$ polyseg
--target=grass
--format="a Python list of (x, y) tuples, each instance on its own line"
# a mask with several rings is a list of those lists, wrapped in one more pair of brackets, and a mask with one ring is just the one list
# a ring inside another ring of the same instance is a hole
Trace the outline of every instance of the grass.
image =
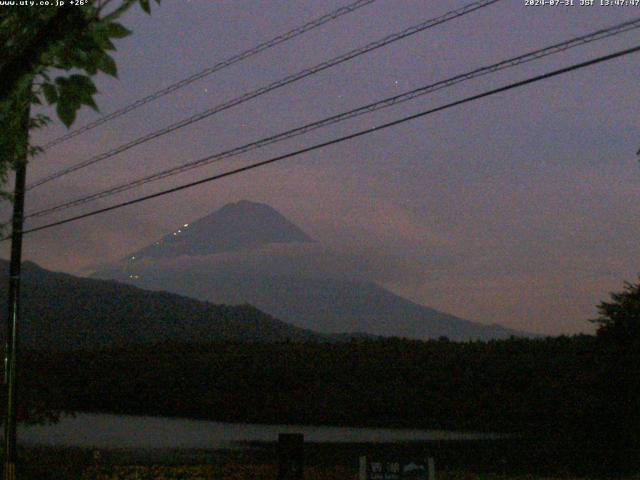
[[(104, 456), (94, 457), (94, 452), (88, 449), (42, 447), (20, 450), (18, 470), (20, 480), (245, 480), (277, 480), (276, 449), (251, 450), (248, 455), (229, 454), (211, 457), (206, 460), (200, 458), (190, 463), (177, 456), (142, 460), (127, 457), (120, 451), (106, 452)], [(335, 454), (345, 449), (334, 446), (327, 447), (328, 453), (317, 449), (308, 449), (304, 480), (357, 480), (357, 451), (351, 451), (345, 456)], [(436, 464), (436, 480), (593, 480), (605, 477), (597, 476), (522, 474), (475, 473), (469, 466), (476, 466), (478, 471), (486, 472), (497, 471), (481, 466), (472, 460), (445, 468), (444, 463)], [(640, 480), (640, 475), (624, 476), (624, 480)], [(532, 471), (526, 467), (518, 472)], [(618, 475), (617, 480), (623, 479)]]
[[(82, 480), (243, 480), (275, 480), (277, 476), (277, 467), (270, 465), (241, 465), (219, 466), (212, 465), (174, 466), (115, 466), (108, 469), (89, 469), (82, 478)], [(494, 474), (478, 474), (462, 471), (443, 471), (436, 474), (436, 480), (579, 480), (578, 477), (544, 477), (532, 475), (523, 475), (517, 476)], [(305, 467), (304, 480), (358, 480), (357, 473), (346, 467)], [(640, 477), (628, 477), (627, 480), (640, 480)]]
[[(237, 465), (227, 466), (205, 465), (192, 465), (188, 466), (117, 466), (107, 469), (90, 469), (83, 475), (82, 480), (213, 480), (275, 480), (277, 476), (277, 467), (270, 465)], [(355, 480), (356, 476), (345, 467), (319, 468), (310, 467), (305, 469), (305, 480)]]

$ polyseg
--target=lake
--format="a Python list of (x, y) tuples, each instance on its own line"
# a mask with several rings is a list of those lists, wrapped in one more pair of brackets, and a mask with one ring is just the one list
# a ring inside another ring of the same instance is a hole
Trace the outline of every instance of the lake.
[(58, 424), (42, 426), (19, 427), (19, 444), (52, 446), (112, 448), (153, 449), (212, 449), (241, 448), (244, 442), (276, 442), (279, 433), (299, 432), (305, 434), (305, 442), (388, 443), (423, 440), (452, 440), (498, 438), (496, 435), (432, 430), (330, 427), (322, 426), (275, 425), (230, 423), (173, 418), (80, 413), (74, 416), (64, 416)]

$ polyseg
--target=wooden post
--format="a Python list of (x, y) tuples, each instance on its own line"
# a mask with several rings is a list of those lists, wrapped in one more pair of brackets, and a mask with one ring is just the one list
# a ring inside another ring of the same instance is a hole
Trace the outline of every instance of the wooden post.
[(20, 315), (20, 290), (22, 243), (22, 234), (24, 215), (24, 204), (30, 111), (31, 87), (30, 84), (24, 98), (20, 95), (17, 105), (23, 109), (22, 116), (22, 144), (17, 147), (17, 154), (13, 161), (13, 165), (16, 173), (14, 191), (11, 243), (11, 252), (9, 278), (7, 333), (4, 364), (4, 393), (6, 402), (4, 416), (4, 457), (3, 480), (16, 480), (16, 448), (17, 442), (16, 393), (17, 389), (16, 370), (16, 363), (18, 344), (18, 330)]
[(367, 480), (367, 457), (362, 455), (359, 459), (359, 480)]
[(279, 459), (278, 480), (303, 480), (304, 460), (304, 435), (301, 433), (291, 433), (287, 434), (279, 434), (278, 439), (278, 455)]

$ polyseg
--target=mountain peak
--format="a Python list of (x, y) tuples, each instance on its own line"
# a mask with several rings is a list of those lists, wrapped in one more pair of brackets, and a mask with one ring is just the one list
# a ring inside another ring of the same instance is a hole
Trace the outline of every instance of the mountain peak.
[(277, 210), (267, 204), (249, 201), (247, 200), (241, 200), (234, 203), (228, 203), (216, 211), (199, 220), (205, 220), (206, 218), (213, 217), (220, 215), (237, 216), (251, 215), (257, 218), (264, 217), (280, 217), (288, 222)]
[(220, 210), (233, 210), (231, 209), (249, 210), (265, 209), (275, 210), (267, 204), (249, 201), (244, 199), (234, 203), (229, 203), (223, 206)]
[(126, 260), (135, 261), (144, 258), (168, 258), (183, 255), (206, 255), (262, 246), (273, 243), (292, 243), (313, 241), (306, 233), (269, 205), (245, 200), (241, 200), (235, 203), (230, 203), (210, 214), (191, 223), (186, 223), (152, 244), (127, 256)]

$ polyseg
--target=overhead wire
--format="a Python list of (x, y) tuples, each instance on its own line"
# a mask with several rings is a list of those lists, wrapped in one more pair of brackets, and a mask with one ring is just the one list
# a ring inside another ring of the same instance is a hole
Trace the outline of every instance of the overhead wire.
[(640, 27), (640, 17), (559, 43), (532, 51), (506, 60), (483, 67), (393, 96), (335, 115), (228, 150), (174, 167), (85, 196), (52, 206), (27, 214), (24, 218), (43, 217), (56, 212), (111, 196), (165, 178), (229, 158), (272, 144), (307, 133), (313, 130), (406, 102), (421, 96), (485, 75), (510, 68), (568, 50), (575, 47), (621, 34)]
[(41, 146), (41, 149), (46, 150), (113, 120), (182, 88), (194, 82), (230, 66), (254, 56), (268, 49), (288, 41), (343, 16), (353, 12), (376, 1), (377, 0), (358, 0), (350, 4), (332, 11), (318, 18), (251, 48), (217, 63), (168, 86), (154, 92), (79, 128), (58, 137)]
[[(441, 111), (487, 97), (518, 88), (537, 82), (635, 53), (640, 52), (640, 46), (619, 51), (593, 59), (532, 77), (474, 95), (434, 108), (411, 115), (377, 126), (369, 128), (272, 158), (181, 185), (113, 205), (63, 219), (40, 226), (24, 230), (22, 234), (27, 234), (58, 226), (146, 201), (217, 180), (271, 164), (306, 153), (376, 132)], [(11, 237), (6, 237), (1, 240), (5, 240)]]
[(372, 51), (405, 38), (493, 4), (502, 0), (478, 0), (467, 5), (385, 37), (299, 72), (288, 76), (199, 113), (121, 145), (101, 154), (58, 171), (42, 178), (27, 186), (27, 191), (56, 179), (119, 154), (132, 148), (185, 127), (272, 91), (283, 87), (320, 72)]

